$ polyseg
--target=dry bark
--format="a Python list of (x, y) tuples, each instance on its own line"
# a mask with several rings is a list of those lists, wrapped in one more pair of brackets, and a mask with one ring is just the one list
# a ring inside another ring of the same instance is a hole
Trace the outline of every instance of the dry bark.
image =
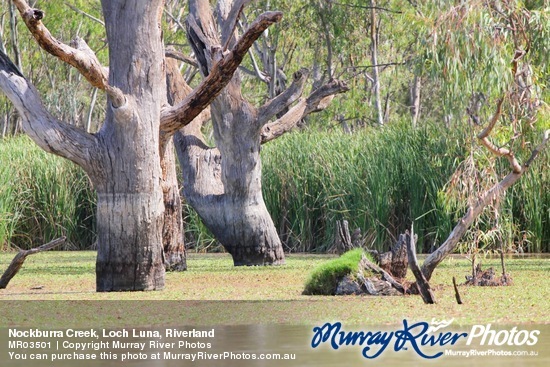
[(416, 285), (421, 296), (425, 304), (435, 304), (435, 297), (427, 280), (421, 270), (418, 264), (416, 256), (416, 250), (415, 239), (413, 230), (411, 230), (411, 233), (407, 242), (406, 248), (407, 248), (409, 266), (415, 277), (416, 281)]
[(350, 250), (354, 247), (349, 230), (349, 226), (347, 220), (336, 221), (336, 229), (333, 243), (331, 247), (327, 252), (330, 253), (335, 253), (340, 255)]
[[(216, 148), (207, 147), (200, 131), (201, 122), (196, 120), (181, 130), (175, 137), (176, 147), (183, 174), (185, 200), (197, 211), (203, 222), (232, 256), (235, 265), (272, 265), (284, 263), (284, 255), (280, 239), (263, 200), (261, 189), (261, 171), (260, 150), (262, 130), (276, 114), (296, 102), (301, 96), (308, 73), (304, 68), (296, 73), (292, 84), (288, 89), (259, 108), (254, 107), (242, 97), (240, 76), (237, 72), (211, 105), (211, 112)], [(236, 16), (242, 11), (243, 1), (218, 0), (215, 19), (209, 2), (205, 0), (190, 0), (190, 15), (187, 22), (188, 36), (205, 81), (209, 80), (215, 72), (225, 48), (235, 49), (239, 42), (235, 28)], [(275, 127), (282, 125), (282, 121), (289, 126), (293, 126), (306, 114), (323, 107), (322, 102), (331, 95), (346, 90), (342, 83), (334, 83), (333, 88), (325, 87), (298, 102), (291, 110), (293, 114), (287, 114), (276, 122)], [(281, 13), (266, 13), (279, 19)], [(251, 31), (247, 31), (240, 39), (246, 39)], [(191, 95), (184, 97), (184, 101), (195, 97)], [(251, 25), (262, 23), (261, 19)]]

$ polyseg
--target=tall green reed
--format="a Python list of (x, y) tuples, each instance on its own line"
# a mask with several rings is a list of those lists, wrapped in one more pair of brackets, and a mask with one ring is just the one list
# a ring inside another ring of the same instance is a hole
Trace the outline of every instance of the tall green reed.
[[(265, 146), (262, 151), (264, 198), (287, 249), (291, 251), (325, 251), (334, 239), (335, 221), (343, 219), (349, 220), (351, 230), (359, 226), (372, 243), (367, 243), (380, 250), (388, 248), (399, 234), (409, 228), (413, 219), (419, 239), (418, 246), (420, 251), (428, 251), (446, 238), (456, 222), (464, 213), (457, 205), (449, 207), (444, 196), (445, 185), (467, 153), (466, 133), (458, 130), (453, 131), (431, 126), (414, 129), (407, 124), (396, 123), (382, 128), (367, 128), (350, 135), (337, 131), (326, 132), (312, 131), (289, 134)], [(507, 196), (503, 203), (500, 225), (509, 242), (523, 241), (529, 244), (528, 251), (548, 251), (549, 244), (548, 191), (548, 172), (538, 164)]]
[(60, 236), (67, 236), (66, 249), (78, 249), (90, 247), (95, 240), (94, 227), (95, 200), (86, 175), (80, 168), (65, 160), (43, 151), (25, 136), (0, 140), (0, 167), (2, 188), (0, 190), (0, 216), (2, 220), (0, 227), (0, 243), (4, 249), (12, 245), (22, 248), (30, 248)]
[[(455, 223), (463, 214), (463, 209), (456, 204), (449, 206), (444, 190), (454, 171), (467, 154), (466, 133), (458, 131), (443, 131), (441, 127), (410, 128), (407, 124), (394, 123), (383, 128), (366, 128), (349, 135), (339, 131), (308, 131), (288, 134), (262, 147), (264, 198), (287, 251), (325, 252), (333, 241), (336, 220), (349, 220), (350, 229), (360, 228), (373, 248), (386, 249), (395, 242), (395, 237), (410, 227), (411, 220), (415, 220), (415, 231), (419, 236), (418, 248), (422, 251), (428, 251), (447, 237)], [(25, 136), (0, 140), (0, 250), (15, 245), (26, 249), (61, 235), (68, 236), (67, 248), (89, 248), (95, 241), (95, 197), (85, 174), (75, 165), (63, 159), (44, 152)], [(550, 251), (550, 207), (548, 154), (544, 153), (540, 160), (507, 194), (501, 204), (500, 224), (507, 248), (535, 252)], [(187, 245), (198, 251), (221, 251), (220, 247), (192, 209), (186, 206), (184, 212)], [(475, 230), (488, 232), (495, 223), (488, 221)]]

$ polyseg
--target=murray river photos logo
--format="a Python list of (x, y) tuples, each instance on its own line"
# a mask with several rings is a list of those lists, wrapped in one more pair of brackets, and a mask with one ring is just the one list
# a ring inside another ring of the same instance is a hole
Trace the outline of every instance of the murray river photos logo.
[(405, 318), (402, 329), (391, 331), (345, 331), (340, 322), (328, 323), (313, 328), (313, 336), (311, 342), (311, 347), (316, 348), (323, 344), (327, 344), (335, 350), (345, 347), (360, 347), (363, 358), (373, 359), (378, 357), (388, 349), (397, 352), (411, 350), (423, 358), (430, 359), (441, 357), (445, 352), (437, 348), (447, 349), (451, 346), (462, 344), (468, 346), (474, 345), (489, 346), (533, 346), (538, 342), (539, 330), (519, 330), (515, 327), (502, 330), (493, 329), (491, 324), (483, 325), (474, 325), (469, 332), (456, 332), (443, 330), (451, 325), (454, 319), (438, 321), (432, 319), (431, 323), (425, 322), (409, 323)]

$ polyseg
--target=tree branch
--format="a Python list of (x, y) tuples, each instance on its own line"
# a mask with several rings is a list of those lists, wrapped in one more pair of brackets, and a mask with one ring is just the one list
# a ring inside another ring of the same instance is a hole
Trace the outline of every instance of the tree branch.
[(251, 0), (236, 0), (227, 17), (227, 19), (224, 19), (221, 33), (223, 48), (225, 50), (227, 49), (230, 43), (233, 34), (238, 24), (238, 20), (244, 8)]
[(180, 103), (173, 107), (166, 108), (162, 111), (161, 118), (161, 130), (165, 133), (172, 134), (190, 122), (203, 110), (207, 107), (210, 103), (223, 89), (231, 80), (234, 73), (242, 61), (248, 50), (262, 33), (266, 29), (271, 25), (281, 20), (282, 16), (282, 12), (266, 12), (258, 17), (258, 18), (249, 28), (237, 42), (235, 46), (230, 52), (225, 55), (221, 54), (221, 48), (213, 51), (220, 54), (220, 60), (213, 65), (207, 77)]
[(78, 39), (76, 43), (76, 48), (71, 47), (61, 42), (52, 36), (48, 29), (44, 25), (41, 20), (45, 14), (43, 11), (30, 8), (26, 1), (22, 0), (13, 0), (23, 19), (27, 27), (40, 46), (47, 52), (76, 68), (93, 86), (105, 90), (108, 83), (108, 74), (107, 69), (103, 67), (93, 52), (86, 44), (84, 40)]
[(550, 139), (550, 129), (548, 129), (544, 132), (543, 137), (543, 139), (539, 145), (532, 151), (531, 155), (528, 160), (524, 163), (524, 169), (528, 169), (536, 157), (545, 149), (547, 144)]
[(44, 150), (66, 158), (81, 166), (89, 173), (97, 173), (98, 171), (94, 165), (98, 165), (99, 159), (90, 156), (99, 152), (98, 143), (94, 135), (89, 134), (78, 128), (55, 119), (44, 107), (38, 93), (33, 85), (27, 80), (6, 55), (0, 51), (0, 88), (15, 106), (22, 118), (24, 131)]
[(361, 9), (370, 10), (374, 9), (375, 10), (379, 10), (391, 13), (397, 14), (401, 14), (404, 12), (400, 11), (394, 10), (387, 8), (376, 6), (364, 6), (360, 5), (348, 4), (333, 2), (334, 5), (336, 5), (353, 8), (357, 8)]
[(18, 273), (22, 266), (27, 256), (52, 249), (62, 244), (66, 241), (66, 237), (63, 236), (48, 243), (35, 248), (28, 250), (20, 250), (14, 258), (0, 279), (0, 289), (5, 289), (12, 278)]
[(470, 207), (466, 213), (452, 231), (444, 243), (435, 251), (427, 257), (422, 266), (422, 272), (427, 280), (429, 281), (433, 272), (439, 263), (449, 254), (453, 252), (458, 244), (461, 237), (465, 234), (467, 230), (474, 221), (481, 213), (484, 208), (498, 198), (510, 187), (517, 182), (522, 175), (527, 171), (533, 161), (547, 146), (550, 134), (550, 130), (546, 130), (544, 134), (542, 142), (534, 149), (530, 157), (518, 172), (513, 171), (487, 191), (480, 197), (475, 205)]
[(305, 83), (309, 75), (309, 70), (302, 68), (294, 74), (294, 80), (290, 87), (283, 92), (260, 107), (258, 114), (258, 121), (260, 125), (264, 125), (266, 123), (275, 115), (293, 103), (302, 95)]
[(95, 17), (85, 12), (73, 5), (69, 3), (65, 2), (65, 5), (71, 9), (72, 10), (87, 17), (92, 20), (102, 25), (103, 26), (105, 26), (105, 24), (102, 20)]
[(165, 56), (171, 58), (184, 62), (196, 68), (200, 67), (199, 66), (196, 60), (195, 60), (191, 57), (187, 56), (171, 47), (167, 47), (165, 51)]
[(410, 240), (406, 242), (408, 260), (409, 266), (415, 277), (418, 290), (425, 304), (432, 304), (436, 303), (434, 294), (427, 280), (421, 270), (418, 264), (416, 254), (416, 243), (414, 231), (414, 225), (411, 226)]
[(348, 86), (344, 82), (335, 80), (322, 86), (309, 95), (309, 97), (300, 99), (298, 103), (291, 108), (284, 116), (272, 122), (265, 125), (262, 130), (261, 137), (262, 144), (275, 139), (294, 128), (301, 119), (311, 113), (325, 109), (330, 103), (335, 94), (343, 93), (349, 90)]
[[(175, 105), (181, 102), (194, 90), (186, 83), (185, 79), (181, 74), (177, 66), (177, 61), (170, 59), (166, 59), (166, 72), (167, 76), (166, 80), (167, 84), (168, 103), (171, 105)], [(193, 131), (196, 134), (200, 134), (200, 129), (205, 121), (209, 120), (211, 116), (210, 106), (208, 106), (193, 120), (193, 124), (188, 124), (187, 129), (192, 125), (194, 126)], [(161, 130), (161, 144), (164, 144), (166, 140), (172, 135), (166, 134)]]
[(501, 98), (497, 103), (497, 107), (495, 113), (492, 118), (487, 127), (480, 133), (477, 136), (481, 143), (490, 151), (494, 154), (500, 157), (505, 155), (515, 173), (521, 173), (522, 168), (512, 152), (508, 149), (500, 147), (495, 146), (488, 138), (488, 137), (494, 128), (499, 119), (501, 115), (502, 106), (504, 98)]

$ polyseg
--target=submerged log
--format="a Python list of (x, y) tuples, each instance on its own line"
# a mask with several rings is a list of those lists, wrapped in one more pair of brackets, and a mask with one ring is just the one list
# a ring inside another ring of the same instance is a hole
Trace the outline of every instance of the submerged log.
[(0, 289), (5, 289), (10, 281), (18, 272), (21, 268), (27, 256), (34, 254), (52, 249), (60, 245), (66, 241), (66, 237), (61, 237), (48, 243), (32, 249), (28, 250), (21, 250), (14, 258), (7, 269), (4, 273), (0, 279)]

